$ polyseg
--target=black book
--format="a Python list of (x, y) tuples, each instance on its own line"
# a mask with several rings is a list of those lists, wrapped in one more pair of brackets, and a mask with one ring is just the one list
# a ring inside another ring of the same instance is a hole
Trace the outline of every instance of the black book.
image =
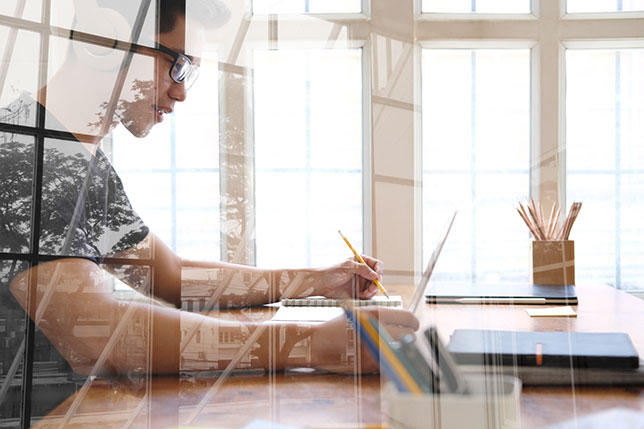
[(529, 366), (618, 369), (631, 369), (639, 367), (639, 357), (627, 333), (542, 332), (529, 332), (486, 330), (470, 330), (464, 329), (454, 331), (447, 348), (457, 363), (466, 365)]

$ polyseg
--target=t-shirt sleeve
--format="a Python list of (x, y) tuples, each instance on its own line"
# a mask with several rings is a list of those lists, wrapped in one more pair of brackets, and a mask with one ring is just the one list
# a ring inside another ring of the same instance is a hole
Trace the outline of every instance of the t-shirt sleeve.
[(95, 238), (101, 243), (97, 246), (100, 250), (102, 257), (118, 254), (134, 247), (143, 241), (149, 233), (149, 229), (133, 207), (126, 193), (121, 179), (103, 153), (97, 153), (99, 168), (99, 175), (105, 178), (107, 191), (105, 196), (106, 201), (96, 202), (100, 205), (105, 207), (104, 232), (101, 236)]

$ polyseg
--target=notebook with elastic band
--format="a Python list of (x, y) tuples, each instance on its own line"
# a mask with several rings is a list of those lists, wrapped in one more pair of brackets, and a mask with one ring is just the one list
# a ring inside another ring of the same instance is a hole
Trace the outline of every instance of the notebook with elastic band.
[(531, 366), (618, 369), (639, 368), (639, 357), (627, 333), (545, 332), (533, 332), (461, 329), (454, 331), (447, 348), (457, 363), (466, 365)]

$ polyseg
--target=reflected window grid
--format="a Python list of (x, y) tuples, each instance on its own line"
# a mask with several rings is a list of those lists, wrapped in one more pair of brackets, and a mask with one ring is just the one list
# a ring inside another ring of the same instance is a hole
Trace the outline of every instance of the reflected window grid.
[[(33, 92), (43, 84), (43, 76), (46, 76), (47, 63), (38, 61), (38, 53), (42, 45), (47, 46), (48, 34), (22, 30), (11, 27), (3, 27), (7, 35), (2, 44), (3, 55), (0, 80), (0, 91), (4, 106), (10, 102), (12, 97), (18, 96), (18, 105), (14, 104), (16, 116), (12, 118), (12, 111), (1, 112), (10, 119), (1, 124), (4, 136), (11, 135), (21, 140), (20, 134), (30, 134), (37, 138), (24, 136), (22, 138), (32, 139), (33, 169), (37, 172), (34, 193), (30, 192), (32, 203), (29, 212), (40, 209), (40, 197), (42, 190), (42, 172), (37, 168), (42, 162), (42, 155), (44, 119), (42, 114), (34, 109), (22, 110), (27, 104), (20, 104), (27, 99), (23, 92), (14, 93), (21, 86), (25, 86)], [(32, 415), (38, 415), (43, 413), (41, 405), (31, 401), (32, 393), (38, 394), (39, 388), (33, 380), (39, 379), (45, 382), (41, 386), (51, 382), (50, 374), (43, 374), (43, 365), (36, 366), (36, 360), (41, 360), (38, 355), (42, 342), (42, 337), (36, 329), (34, 324), (24, 312), (12, 312), (10, 308), (16, 305), (12, 297), (3, 296), (3, 305), (9, 306), (9, 312), (3, 311), (1, 316), (5, 316), (2, 361), (2, 380), (0, 384), (0, 413), (3, 422), (11, 426), (19, 426), (22, 422), (30, 420)], [(6, 253), (0, 256), (2, 260), (2, 277), (10, 274), (17, 264), (24, 265), (19, 272), (25, 269), (28, 263), (34, 263), (39, 259), (38, 248), (38, 228), (33, 227), (34, 218), (30, 215), (29, 226), (29, 249), (0, 249), (2, 251), (10, 250), (17, 253)], [(3, 3), (1, 13), (20, 19), (39, 21), (38, 13), (43, 9), (38, 2), (33, 2), (27, 7), (26, 2), (15, 2)], [(16, 74), (11, 66), (15, 58), (20, 58), (24, 61), (23, 55), (33, 55), (28, 61), (41, 65), (32, 69), (32, 73), (25, 75)], [(54, 370), (59, 370), (63, 364), (59, 361), (54, 363)], [(27, 48), (23, 45), (30, 40), (36, 46)], [(9, 290), (3, 290), (1, 295), (10, 294)], [(30, 24), (25, 20), (25, 24), (28, 29)], [(5, 89), (11, 86), (11, 92)], [(21, 399), (28, 398), (27, 402)]]
[[(55, 406), (57, 399), (65, 399), (83, 386), (86, 377), (74, 375), (66, 361), (52, 351), (52, 345), (23, 311), (19, 317), (12, 317), (12, 313), (3, 311), (0, 327), (5, 334), (9, 334), (18, 348), (11, 353), (7, 339), (3, 337), (3, 351), (0, 372), (3, 376), (0, 385), (1, 399), (0, 422), (8, 427), (21, 427), (37, 420)], [(1, 70), (3, 106), (6, 98), (15, 95), (3, 90), (12, 83), (11, 79), (30, 79), (38, 82), (17, 86), (27, 86), (35, 97), (36, 88), (44, 86), (48, 72), (48, 62), (38, 60), (40, 51), (44, 59), (49, 57), (50, 43), (49, 25), (50, 21), (49, 2), (16, 0), (2, 3), (0, 7), (0, 18), (7, 16), (19, 19), (26, 28), (32, 27), (28, 21), (39, 21), (46, 26), (41, 30), (18, 30), (11, 27), (3, 27), (10, 36), (14, 31), (17, 38), (7, 37), (2, 47), (4, 56), (12, 55), (3, 63), (7, 66)], [(0, 123), (4, 136), (11, 135), (19, 137), (22, 132), (35, 140), (34, 170), (39, 171), (38, 166), (43, 164), (43, 149), (47, 137), (76, 142), (75, 137), (69, 133), (46, 129), (44, 110), (33, 109), (29, 114)], [(0, 261), (13, 267), (18, 263), (23, 265), (49, 259), (41, 254), (38, 247), (40, 228), (34, 227), (32, 217), (30, 229), (32, 246), (21, 253), (11, 253), (1, 250)], [(11, 65), (17, 56), (35, 53), (33, 62), (40, 65), (32, 69), (34, 76), (11, 75)], [(37, 173), (33, 211), (40, 214), (41, 198), (37, 197), (43, 192), (42, 172)], [(32, 42), (38, 37), (37, 47), (26, 49), (21, 45), (30, 38)], [(50, 390), (53, 385), (61, 396), (52, 395)], [(6, 267), (2, 264), (2, 278), (6, 275)], [(41, 401), (33, 401), (33, 394), (41, 397)], [(20, 93), (17, 101), (24, 100), (24, 93)], [(2, 300), (7, 306), (12, 300)], [(22, 340), (18, 336), (18, 332), (23, 332)], [(43, 393), (48, 399), (42, 401)], [(141, 260), (143, 264), (150, 262)]]

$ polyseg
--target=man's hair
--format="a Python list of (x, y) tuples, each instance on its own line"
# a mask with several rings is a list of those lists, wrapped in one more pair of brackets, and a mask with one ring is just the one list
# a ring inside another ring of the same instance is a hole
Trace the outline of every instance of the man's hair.
[[(150, 9), (155, 11), (155, 5), (158, 5), (159, 33), (166, 33), (172, 31), (179, 17), (185, 17), (191, 20), (195, 20), (203, 24), (205, 28), (215, 28), (220, 26), (226, 22), (230, 15), (230, 10), (222, 0), (151, 0)], [(120, 13), (132, 25), (144, 0), (96, 0), (98, 7), (112, 9)]]
[[(156, 22), (148, 22), (144, 25), (147, 34), (141, 36), (140, 40), (132, 40), (136, 43), (147, 44), (153, 43), (154, 34), (150, 34), (150, 30), (154, 31), (155, 27), (160, 34), (171, 32), (175, 27), (178, 19), (184, 19), (190, 22), (198, 22), (208, 29), (219, 27), (227, 21), (230, 15), (228, 7), (220, 0), (150, 0), (150, 6), (146, 20), (158, 18)], [(76, 31), (92, 33), (98, 31), (97, 34), (104, 37), (128, 41), (144, 0), (78, 0), (82, 2), (88, 1), (93, 3), (80, 3), (90, 8), (83, 10), (84, 15), (77, 13), (71, 27)], [(108, 47), (89, 47), (71, 43), (68, 50), (68, 58), (81, 58), (95, 68), (104, 70), (115, 69), (118, 64), (123, 64), (119, 56), (113, 54), (114, 50)], [(94, 23), (104, 23), (103, 30), (107, 29), (107, 34), (98, 30), (94, 30)], [(79, 16), (84, 16), (84, 21), (79, 21)], [(106, 9), (103, 13), (100, 9)], [(98, 7), (98, 11), (93, 10)]]
[(194, 19), (200, 22), (207, 28), (215, 28), (225, 23), (228, 19), (230, 14), (229, 10), (223, 2), (219, 0), (159, 0), (159, 33), (166, 33), (173, 30), (178, 16), (186, 16), (190, 19)]

